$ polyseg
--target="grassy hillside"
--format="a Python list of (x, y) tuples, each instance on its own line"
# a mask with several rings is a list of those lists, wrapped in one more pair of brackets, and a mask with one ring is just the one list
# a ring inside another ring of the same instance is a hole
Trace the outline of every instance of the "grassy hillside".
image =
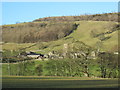
[(102, 33), (106, 32), (110, 30), (109, 26), (112, 25), (114, 25), (114, 22), (105, 22), (103, 21), (99, 22), (95, 21), (91, 21), (85, 22), (87, 21), (82, 21), (77, 23), (81, 24), (80, 25), (76, 31), (70, 35), (70, 37), (74, 37), (74, 38), (79, 40), (85, 43), (86, 44), (91, 46), (94, 47), (97, 45), (97, 42), (101, 42), (103, 45), (99, 47), (102, 49), (107, 50), (111, 49), (114, 45), (118, 45), (118, 33), (117, 31), (109, 34), (105, 34), (106, 37), (108, 35), (112, 37), (107, 40), (102, 41), (98, 38), (100, 37), (92, 37), (91, 35), (91, 31), (93, 31), (97, 33)]
[[(117, 22), (100, 21), (76, 21), (73, 23), (79, 24), (79, 25), (75, 31), (74, 31), (69, 35), (65, 37), (54, 41), (46, 42), (29, 43), (23, 43), (19, 44), (13, 43), (4, 43), (3, 45), (3, 49), (9, 49), (9, 50), (13, 49), (15, 50), (27, 47), (26, 50), (39, 50), (35, 52), (40, 52), (44, 53), (54, 50), (58, 51), (59, 50), (61, 51), (63, 48), (63, 44), (67, 43), (71, 43), (73, 41), (77, 40), (81, 41), (87, 45), (91, 46), (92, 47), (102, 49), (100, 50), (110, 51), (114, 49), (117, 50), (118, 44), (118, 34), (119, 26)], [(32, 47), (28, 47), (30, 46), (32, 46)], [(35, 44), (37, 45), (34, 45)]]

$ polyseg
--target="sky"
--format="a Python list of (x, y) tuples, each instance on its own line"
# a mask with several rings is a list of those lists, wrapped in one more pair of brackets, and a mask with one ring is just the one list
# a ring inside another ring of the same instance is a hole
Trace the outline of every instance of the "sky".
[(119, 0), (0, 0), (3, 2), (119, 2)]
[(69, 16), (88, 14), (94, 14), (105, 13), (114, 12), (118, 12), (118, 2), (2, 2), (2, 25), (7, 24), (15, 24), (17, 22), (29, 22), (39, 18), (47, 17), (52, 16)]

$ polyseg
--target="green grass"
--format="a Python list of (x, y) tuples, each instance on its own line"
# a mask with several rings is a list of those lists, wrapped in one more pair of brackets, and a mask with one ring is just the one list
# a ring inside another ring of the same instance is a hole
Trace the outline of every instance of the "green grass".
[[(10, 63), (9, 66), (6, 62), (6, 64), (2, 64), (2, 74), (3, 76), (8, 75), (9, 75), (8, 65), (9, 67), (10, 65), (10, 71), (11, 75), (16, 75), (21, 74), (19, 75), (23, 74), (21, 75), (25, 74), (23, 75), (28, 76), (32, 75), (37, 76), (37, 74), (35, 70), (36, 66), (40, 64), (45, 65), (43, 64), (47, 62), (46, 61), (42, 62), (44, 61), (36, 60), (29, 60), (29, 61), (22, 63), (23, 62), (17, 63)], [(32, 73), (33, 71), (34, 73), (35, 74)], [(32, 63), (33, 62), (35, 63)]]
[(118, 86), (118, 80), (116, 79), (101, 79), (97, 78), (99, 79), (91, 78), (79, 78), (81, 77), (76, 78), (72, 77), (74, 78), (70, 77), (41, 77), (37, 76), (39, 77), (32, 76), (28, 77), (20, 76), (22, 77), (16, 76), (17, 77), (11, 76), (7, 76), (9, 77), (3, 77), (2, 84), (3, 84), (3, 88), (117, 88)]
[[(15, 43), (6, 43), (2, 45), (2, 49), (12, 50), (16, 50), (20, 49), (34, 45), (36, 43), (19, 43), (21, 44)], [(28, 49), (26, 50), (38, 50), (38, 47), (36, 46), (34, 46)]]

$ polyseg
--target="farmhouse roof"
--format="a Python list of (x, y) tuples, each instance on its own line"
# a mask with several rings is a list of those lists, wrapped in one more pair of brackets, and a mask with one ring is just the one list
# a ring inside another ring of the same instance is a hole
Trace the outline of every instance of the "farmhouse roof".
[(29, 55), (36, 55), (45, 56), (42, 54), (38, 54), (34, 52), (30, 52), (26, 54)]

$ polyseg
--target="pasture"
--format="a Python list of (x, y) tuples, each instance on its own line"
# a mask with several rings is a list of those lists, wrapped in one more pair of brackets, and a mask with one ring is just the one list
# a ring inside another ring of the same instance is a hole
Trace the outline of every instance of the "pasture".
[(6, 76), (2, 77), (2, 88), (118, 88), (118, 79), (110, 79), (96, 78), (80, 77), (55, 77), (43, 76), (45, 77), (41, 76)]

